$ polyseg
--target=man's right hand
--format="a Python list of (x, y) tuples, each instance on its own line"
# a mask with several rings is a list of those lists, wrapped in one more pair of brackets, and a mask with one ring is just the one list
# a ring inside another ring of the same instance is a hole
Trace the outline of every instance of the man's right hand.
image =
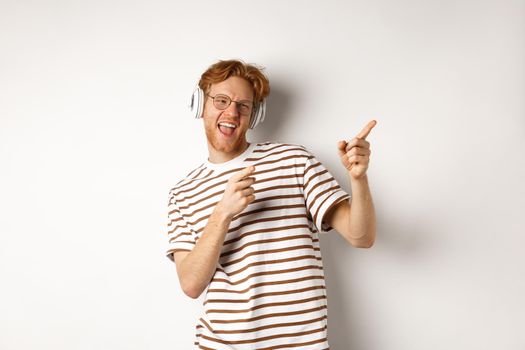
[(255, 181), (255, 177), (249, 177), (255, 170), (255, 166), (249, 166), (236, 173), (229, 179), (223, 196), (217, 205), (217, 208), (226, 216), (231, 219), (236, 215), (244, 210), (249, 204), (255, 200), (254, 190), (251, 186)]

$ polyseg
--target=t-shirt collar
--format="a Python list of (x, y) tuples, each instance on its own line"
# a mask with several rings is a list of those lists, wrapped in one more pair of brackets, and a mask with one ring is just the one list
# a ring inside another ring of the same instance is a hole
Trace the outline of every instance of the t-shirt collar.
[(252, 142), (244, 152), (232, 159), (228, 161), (221, 163), (211, 163), (208, 158), (206, 159), (205, 164), (207, 168), (215, 170), (221, 170), (236, 167), (242, 165), (242, 164), (247, 157), (252, 153), (255, 148), (256, 144)]

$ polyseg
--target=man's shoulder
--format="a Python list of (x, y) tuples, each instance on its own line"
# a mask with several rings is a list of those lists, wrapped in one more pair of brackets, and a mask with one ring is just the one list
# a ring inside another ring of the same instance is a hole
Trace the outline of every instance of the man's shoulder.
[(171, 187), (169, 193), (175, 193), (189, 184), (193, 182), (198, 179), (208, 176), (211, 173), (208, 171), (206, 171), (205, 163), (201, 163), (199, 166), (192, 168), (192, 170), (186, 173), (183, 177), (179, 177), (177, 181), (176, 179)]

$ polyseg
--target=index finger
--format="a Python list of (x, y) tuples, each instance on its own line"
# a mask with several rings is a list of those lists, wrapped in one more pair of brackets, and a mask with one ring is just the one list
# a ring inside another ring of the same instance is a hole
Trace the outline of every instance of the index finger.
[(241, 180), (250, 175), (255, 169), (256, 168), (252, 165), (245, 168), (236, 173), (233, 177), (235, 181)]
[(360, 139), (365, 139), (368, 135), (372, 129), (377, 123), (375, 120), (373, 120), (368, 123), (356, 137)]

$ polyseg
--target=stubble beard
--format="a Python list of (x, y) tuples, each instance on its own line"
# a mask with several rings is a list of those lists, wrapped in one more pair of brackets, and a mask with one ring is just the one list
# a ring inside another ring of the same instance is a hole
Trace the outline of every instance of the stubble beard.
[(235, 150), (240, 149), (243, 145), (243, 139), (244, 139), (242, 134), (238, 136), (234, 142), (229, 142), (223, 141), (218, 138), (222, 137), (216, 133), (221, 132), (217, 128), (213, 129), (209, 128), (206, 128), (206, 136), (208, 141), (212, 146), (216, 150), (222, 152), (229, 153)]

